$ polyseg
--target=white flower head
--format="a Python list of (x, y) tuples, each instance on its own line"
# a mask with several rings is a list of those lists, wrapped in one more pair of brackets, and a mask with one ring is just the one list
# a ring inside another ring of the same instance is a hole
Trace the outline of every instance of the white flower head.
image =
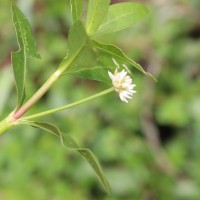
[(108, 74), (112, 81), (112, 83), (115, 89), (115, 91), (119, 93), (119, 96), (122, 101), (128, 103), (128, 99), (131, 99), (134, 92), (135, 93), (136, 91), (132, 89), (137, 85), (133, 84), (132, 85), (132, 80), (130, 76), (127, 75), (127, 70), (126, 72), (124, 68), (120, 73), (117, 69), (116, 69), (114, 73), (112, 73), (109, 71), (108, 70)]

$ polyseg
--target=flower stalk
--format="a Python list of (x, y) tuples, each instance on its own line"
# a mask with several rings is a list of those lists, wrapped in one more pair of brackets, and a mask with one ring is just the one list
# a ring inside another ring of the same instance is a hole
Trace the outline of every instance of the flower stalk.
[(114, 87), (112, 87), (108, 89), (96, 94), (80, 100), (64, 106), (53, 109), (39, 113), (29, 116), (21, 118), (20, 121), (29, 120), (31, 120), (37, 118), (43, 117), (57, 112), (71, 108), (81, 104), (97, 98), (101, 96), (105, 95), (114, 91)]

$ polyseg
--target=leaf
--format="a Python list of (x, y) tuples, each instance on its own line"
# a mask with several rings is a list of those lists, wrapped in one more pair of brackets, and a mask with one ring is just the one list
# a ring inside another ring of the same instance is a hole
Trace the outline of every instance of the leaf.
[[(97, 41), (93, 40), (94, 44), (96, 47), (96, 48), (100, 50), (101, 58), (102, 60), (102, 57), (108, 57), (111, 61), (111, 58), (115, 58), (113, 59), (121, 61), (122, 64), (124, 62), (130, 64), (140, 71), (144, 74), (153, 79), (156, 81), (157, 81), (155, 77), (154, 77), (149, 73), (144, 70), (140, 65), (133, 60), (126, 56), (124, 52), (119, 48), (111, 44), (104, 44)], [(107, 66), (108, 68), (108, 65)]]
[[(98, 64), (96, 67), (80, 69), (81, 70), (75, 70), (71, 72), (68, 73), (72, 75), (78, 77), (89, 79), (106, 82), (110, 82), (110, 79), (108, 75), (108, 70), (113, 72), (116, 68), (116, 64), (113, 62), (113, 58), (115, 59), (120, 66), (124, 68), (123, 64), (129, 64), (133, 66), (144, 74), (156, 81), (157, 81), (155, 77), (154, 77), (149, 73), (144, 70), (140, 65), (125, 55), (121, 49), (113, 45), (109, 44), (104, 44), (97, 41), (93, 40), (93, 43), (95, 47), (99, 50), (98, 54), (99, 52), (98, 58), (99, 56)], [(133, 71), (131, 70), (129, 69), (129, 71)]]
[(88, 149), (84, 148), (80, 148), (73, 138), (72, 137), (67, 135), (63, 137), (59, 129), (55, 126), (51, 124), (42, 122), (22, 121), (21, 120), (21, 124), (26, 124), (34, 127), (39, 128), (46, 131), (51, 133), (59, 137), (64, 147), (69, 149), (77, 151), (89, 164), (92, 167), (103, 186), (105, 190), (109, 193), (111, 193), (110, 187), (108, 182), (97, 159), (93, 153)]
[(90, 41), (87, 35), (83, 25), (81, 21), (76, 21), (69, 31), (68, 42), (68, 53), (66, 57), (64, 58), (59, 67), (61, 69), (63, 69), (69, 71), (74, 71), (81, 68), (86, 67), (91, 67), (95, 65), (96, 63), (96, 54), (95, 54)]
[(2, 113), (3, 114), (4, 109), (6, 109), (6, 104), (10, 97), (13, 87), (13, 80), (14, 79), (10, 78), (10, 74), (12, 73), (11, 68), (7, 66), (6, 66), (0, 69), (0, 89), (1, 93), (0, 104), (0, 117)]
[(40, 58), (40, 56), (37, 50), (36, 45), (31, 29), (31, 27), (28, 21), (23, 13), (13, 4), (12, 3), (12, 8), (13, 22), (15, 29), (17, 37), (20, 50), (23, 49), (25, 50), (27, 58), (28, 57), (33, 57)]
[(110, 79), (108, 75), (108, 70), (112, 71), (110, 66), (110, 68), (100, 66), (96, 66), (98, 67), (95, 67), (87, 69), (83, 69), (79, 70), (69, 73), (71, 75), (77, 77), (88, 79), (99, 81), (106, 82), (110, 82)]
[(81, 20), (82, 16), (82, 0), (70, 0), (71, 10), (73, 22), (78, 21), (76, 20)]
[(68, 47), (67, 45), (69, 52), (69, 54), (73, 54), (72, 55), (76, 53), (76, 52), (81, 50), (86, 44), (88, 40), (88, 36), (87, 35), (84, 27), (81, 21), (76, 21), (72, 27), (71, 27), (69, 31), (68, 42)]
[(12, 61), (13, 69), (15, 80), (17, 92), (17, 108), (18, 108), (22, 105), (25, 95), (25, 85), (26, 67), (26, 55), (24, 50), (21, 50), (17, 52), (12, 52)]
[(40, 56), (37, 51), (35, 41), (32, 34), (30, 25), (24, 14), (13, 4), (12, 5), (12, 12), (13, 22), (15, 30), (17, 37), (19, 47), (19, 51), (15, 52), (12, 52), (12, 63), (14, 74), (16, 84), (17, 92), (17, 108), (19, 108), (23, 103), (25, 96), (25, 85), (26, 71), (26, 67), (27, 57), (35, 57), (39, 58)]
[(95, 35), (96, 36), (102, 35), (119, 31), (124, 29), (139, 21), (145, 17), (148, 13), (148, 10), (144, 5), (130, 2), (125, 2), (127, 3), (120, 3), (114, 4), (109, 7), (108, 13), (104, 21), (100, 26), (98, 30)]
[[(98, 55), (98, 62), (97, 66), (90, 68), (86, 68), (75, 70), (71, 72), (69, 72), (69, 74), (74, 76), (83, 78), (95, 80), (97, 81), (110, 82), (110, 79), (108, 75), (108, 71), (114, 72), (115, 68), (116, 70), (116, 65), (113, 61), (113, 59), (115, 59), (119, 65), (121, 67), (126, 69), (127, 71), (127, 67), (123, 64), (128, 64), (132, 66), (133, 66), (144, 74), (153, 79), (157, 81), (155, 77), (154, 77), (149, 73), (144, 70), (140, 65), (125, 55), (121, 49), (113, 45), (109, 44), (104, 44), (93, 40), (93, 44), (97, 49), (99, 54)], [(129, 66), (129, 70), (131, 73), (130, 67)]]
[(87, 32), (89, 35), (93, 35), (97, 30), (100, 24), (101, 24), (105, 17), (108, 11), (109, 6), (110, 2), (110, 0), (89, 0), (87, 16), (86, 24), (86, 28)]

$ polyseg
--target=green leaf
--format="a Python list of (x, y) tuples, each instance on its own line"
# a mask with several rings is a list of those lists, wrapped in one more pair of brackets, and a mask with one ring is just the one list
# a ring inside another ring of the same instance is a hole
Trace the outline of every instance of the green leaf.
[(69, 54), (74, 54), (78, 51), (79, 51), (86, 45), (88, 41), (88, 37), (86, 33), (85, 29), (81, 21), (76, 21), (72, 27), (71, 27), (69, 31), (68, 42), (68, 47), (67, 45), (69, 52)]
[(81, 68), (87, 67), (91, 67), (95, 65), (96, 63), (96, 55), (93, 49), (90, 41), (87, 35), (84, 27), (81, 21), (76, 21), (69, 31), (68, 42), (68, 53), (66, 57), (64, 58), (59, 67), (60, 68), (69, 71), (74, 71)]
[(97, 159), (93, 153), (88, 149), (84, 148), (80, 148), (74, 139), (70, 136), (66, 135), (63, 137), (60, 131), (57, 127), (53, 125), (48, 123), (41, 122), (23, 121), (25, 122), (21, 122), (21, 124), (26, 124), (34, 127), (39, 128), (46, 131), (51, 133), (59, 137), (64, 147), (69, 149), (77, 151), (89, 164), (92, 167), (103, 186), (105, 190), (109, 193), (111, 192), (109, 184), (107, 180)]
[(104, 19), (108, 11), (109, 6), (110, 2), (110, 0), (89, 0), (87, 16), (86, 24), (86, 28), (87, 32), (89, 35), (93, 35), (97, 30), (100, 25)]
[(70, 0), (71, 10), (73, 22), (78, 21), (76, 20), (81, 20), (82, 16), (82, 0)]
[[(117, 62), (118, 60), (119, 64), (127, 63), (133, 66), (144, 74), (153, 79), (156, 81), (157, 81), (155, 77), (154, 77), (149, 73), (144, 70), (140, 65), (133, 60), (126, 56), (124, 52), (119, 48), (111, 44), (104, 44), (97, 41), (93, 40), (94, 44), (96, 47), (100, 52), (100, 58), (103, 59), (104, 59), (104, 57), (110, 60), (111, 61), (113, 57)], [(107, 67), (111, 67), (109, 66), (107, 65)]]
[(24, 50), (21, 50), (17, 52), (12, 52), (12, 61), (13, 69), (15, 80), (17, 92), (17, 108), (18, 108), (22, 105), (25, 95), (25, 85), (26, 67), (26, 55)]
[(17, 37), (19, 47), (19, 51), (15, 52), (12, 52), (12, 63), (14, 74), (16, 84), (17, 92), (17, 108), (19, 108), (23, 103), (25, 95), (25, 87), (26, 67), (27, 57), (35, 57), (39, 58), (40, 56), (37, 51), (35, 41), (32, 34), (30, 25), (24, 14), (13, 4), (12, 5), (12, 12), (13, 22), (15, 30)]
[[(93, 45), (97, 48), (98, 54), (98, 58), (99, 58), (97, 66), (90, 68), (86, 68), (75, 70), (68, 73), (74, 76), (89, 79), (95, 80), (97, 81), (110, 82), (110, 79), (108, 75), (108, 71), (114, 72), (116, 68), (116, 64), (114, 63), (113, 59), (118, 63), (120, 67), (124, 68), (127, 70), (126, 66), (123, 65), (126, 64), (133, 66), (144, 74), (153, 79), (157, 81), (155, 77), (154, 77), (149, 73), (144, 70), (140, 65), (125, 55), (121, 49), (113, 45), (109, 44), (104, 44), (93, 40)], [(129, 71), (131, 72), (132, 71), (129, 66)]]
[(12, 3), (12, 8), (13, 22), (15, 29), (17, 37), (20, 50), (23, 49), (25, 50), (27, 58), (28, 57), (33, 57), (40, 58), (40, 56), (37, 50), (36, 45), (34, 38), (32, 34), (31, 27), (28, 21), (23, 13), (13, 4)]
[(14, 79), (10, 78), (10, 74), (12, 73), (12, 69), (9, 67), (6, 66), (0, 69), (0, 89), (1, 93), (0, 104), (0, 117), (2, 113), (3, 115), (4, 109), (6, 109), (6, 104), (8, 101), (10, 97), (13, 87), (13, 80)]
[(100, 26), (98, 30), (95, 35), (96, 36), (102, 35), (119, 31), (124, 29), (139, 21), (145, 17), (148, 13), (148, 10), (144, 5), (130, 2), (125, 2), (127, 3), (120, 3), (112, 5), (109, 8), (108, 13), (104, 21)]
[(110, 82), (110, 79), (108, 75), (108, 69), (109, 71), (113, 71), (112, 69), (107, 67), (98, 66), (96, 67), (95, 67), (87, 69), (83, 69), (79, 70), (69, 73), (71, 75), (77, 77), (88, 79), (99, 81), (106, 82)]

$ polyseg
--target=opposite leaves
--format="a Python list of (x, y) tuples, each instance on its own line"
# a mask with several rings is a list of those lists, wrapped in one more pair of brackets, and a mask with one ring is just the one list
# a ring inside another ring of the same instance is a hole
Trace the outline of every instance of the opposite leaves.
[[(110, 82), (110, 79), (108, 75), (108, 71), (113, 71), (116, 69), (116, 65), (113, 61), (113, 59), (117, 61), (117, 63), (119, 63), (121, 67), (124, 67), (124, 64), (130, 65), (134, 67), (138, 70), (140, 71), (147, 76), (155, 80), (156, 82), (156, 78), (151, 75), (151, 74), (147, 72), (136, 62), (127, 56), (125, 54), (122, 50), (114, 45), (110, 44), (104, 44), (94, 40), (92, 40), (93, 44), (97, 50), (98, 54), (98, 65), (92, 68), (90, 68), (80, 69), (69, 74), (71, 74), (71, 75), (83, 78), (89, 79), (106, 82)], [(129, 66), (129, 71), (131, 72), (132, 70)]]

